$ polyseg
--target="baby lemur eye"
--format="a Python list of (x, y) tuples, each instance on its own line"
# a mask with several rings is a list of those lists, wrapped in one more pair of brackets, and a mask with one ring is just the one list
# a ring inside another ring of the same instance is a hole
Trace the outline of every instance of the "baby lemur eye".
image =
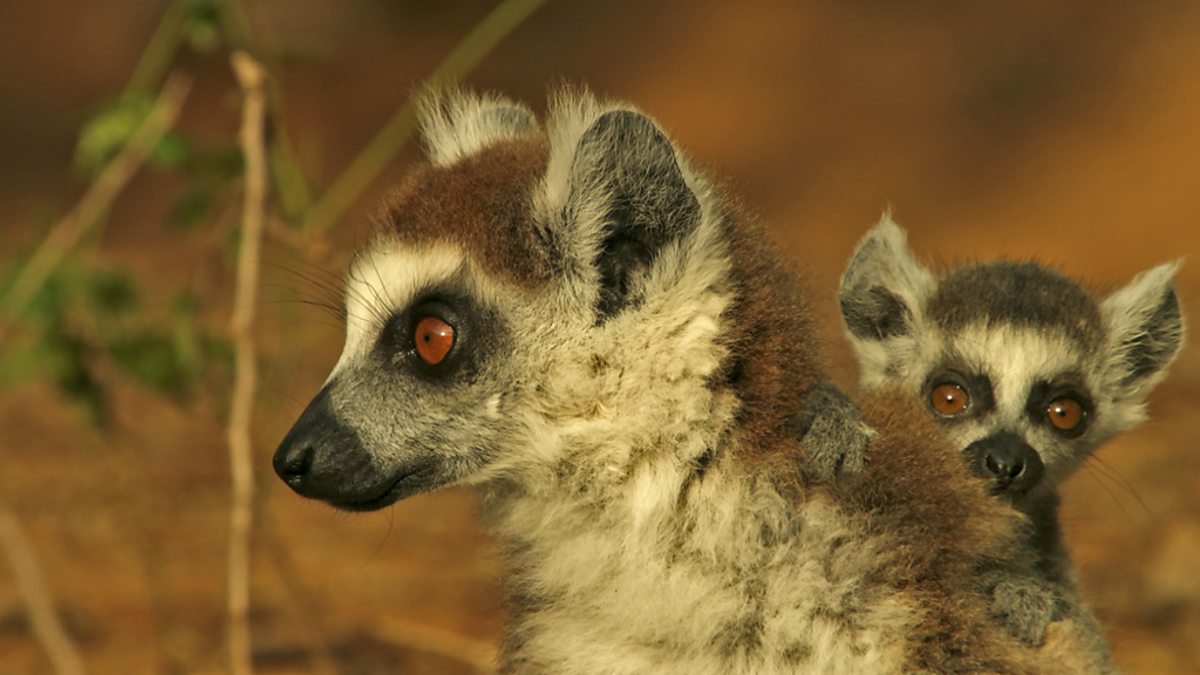
[(1083, 424), (1086, 414), (1085, 410), (1079, 402), (1070, 398), (1060, 398), (1049, 403), (1045, 411), (1048, 420), (1052, 426), (1061, 431), (1070, 432), (1077, 430)]
[(936, 413), (947, 417), (956, 416), (966, 411), (970, 402), (970, 396), (966, 388), (958, 383), (950, 382), (944, 382), (933, 387), (930, 393), (929, 400), (931, 406)]
[(439, 317), (433, 316), (425, 316), (416, 323), (413, 337), (415, 352), (421, 360), (430, 365), (436, 365), (442, 362), (454, 346), (456, 338), (455, 328)]

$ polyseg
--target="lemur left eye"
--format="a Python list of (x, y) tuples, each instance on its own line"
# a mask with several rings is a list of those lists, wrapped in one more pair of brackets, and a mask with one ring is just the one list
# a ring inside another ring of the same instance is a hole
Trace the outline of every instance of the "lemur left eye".
[(1078, 401), (1068, 398), (1060, 398), (1049, 403), (1045, 411), (1049, 423), (1060, 431), (1069, 432), (1077, 430), (1083, 422), (1085, 417), (1085, 411), (1083, 407)]
[(957, 383), (951, 382), (946, 382), (935, 386), (931, 391), (929, 399), (933, 410), (942, 416), (949, 417), (956, 416), (967, 410), (970, 400), (969, 393), (965, 387)]
[(418, 321), (414, 330), (413, 340), (416, 353), (424, 362), (430, 365), (436, 365), (442, 362), (450, 352), (455, 343), (456, 336), (454, 327), (439, 317), (433, 316), (425, 316)]

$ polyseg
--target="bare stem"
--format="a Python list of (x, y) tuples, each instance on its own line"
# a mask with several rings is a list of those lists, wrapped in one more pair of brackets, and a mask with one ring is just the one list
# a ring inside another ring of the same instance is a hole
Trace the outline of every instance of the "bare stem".
[[(305, 222), (303, 229), (307, 231), (326, 231), (335, 223), (379, 174), (410, 138), (416, 126), (415, 108), (411, 99), (401, 107), (335, 181), (313, 208)], [(546, 0), (505, 0), (475, 26), (457, 45), (420, 88), (457, 81), (469, 73), (510, 33)]]
[(251, 421), (256, 385), (256, 370), (253, 325), (267, 184), (266, 156), (263, 130), (266, 107), (264, 88), (265, 70), (245, 52), (235, 52), (231, 59), (235, 74), (244, 94), (242, 122), (239, 137), (245, 161), (245, 189), (231, 330), (235, 351), (235, 378), (227, 436), (230, 453), (232, 491), (228, 554), (228, 619), (230, 668), (233, 675), (247, 675), (253, 672), (249, 620), (249, 566), (253, 492)]
[(169, 4), (137, 63), (122, 96), (127, 97), (134, 94), (152, 90), (169, 67), (177, 51), (183, 35), (182, 31), (185, 7), (183, 2), (174, 1)]
[(496, 672), (497, 651), (492, 644), (440, 628), (391, 618), (385, 618), (374, 623), (371, 632), (374, 637), (389, 643), (415, 650), (435, 654), (471, 665), (480, 674), (490, 674)]
[[(108, 163), (91, 184), (75, 207), (55, 225), (30, 258), (0, 302), (0, 318), (14, 320), (22, 314), (45, 283), (85, 234), (106, 218), (116, 198), (142, 165), (166, 132), (174, 125), (191, 85), (190, 77), (175, 73), (168, 77), (152, 109), (114, 159)], [(4, 333), (0, 325), (0, 339)]]
[(0, 494), (0, 543), (8, 559), (27, 608), (34, 633), (52, 661), (55, 671), (61, 675), (81, 675), (84, 671), (81, 659), (72, 639), (68, 636), (59, 619), (39, 565), (17, 517)]

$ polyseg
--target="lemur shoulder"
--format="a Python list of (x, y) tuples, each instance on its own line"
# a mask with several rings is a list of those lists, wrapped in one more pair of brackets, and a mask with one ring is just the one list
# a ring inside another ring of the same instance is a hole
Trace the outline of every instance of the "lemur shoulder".
[(276, 451), (274, 469), (295, 492), (349, 510), (379, 509), (412, 495), (450, 485), (475, 485), (484, 495), (484, 519), (506, 549), (512, 568), (513, 618), (502, 653), (502, 671), (512, 673), (789, 673), (1090, 671), (1091, 658), (1075, 624), (1063, 621), (1040, 649), (1022, 644), (989, 616), (989, 602), (969, 578), (980, 562), (1024, 568), (1031, 563), (1018, 554), (1020, 516), (990, 497), (910, 398), (882, 393), (857, 399), (870, 448), (853, 441), (821, 455), (801, 439), (861, 429), (858, 417), (822, 426), (800, 417), (825, 380), (806, 303), (758, 231), (732, 210), (651, 119), (625, 103), (602, 103), (583, 92), (563, 92), (541, 125), (526, 107), (500, 98), (451, 93), (428, 99), (420, 115), (429, 161), (411, 172), (380, 215), (378, 233), (349, 271), (346, 346), (331, 375)]

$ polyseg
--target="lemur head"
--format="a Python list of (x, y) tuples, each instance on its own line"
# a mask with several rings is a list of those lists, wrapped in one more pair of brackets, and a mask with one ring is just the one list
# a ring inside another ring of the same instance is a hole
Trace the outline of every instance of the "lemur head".
[(1184, 332), (1180, 308), (1171, 283), (1179, 262), (1164, 264), (1143, 273), (1121, 289), (1101, 299), (1055, 271), (1033, 263), (1003, 262), (969, 264), (938, 273), (925, 267), (909, 252), (905, 232), (886, 215), (860, 242), (843, 277), (839, 294), (841, 311), (860, 366), (861, 384), (868, 389), (897, 381), (920, 397), (977, 473), (993, 480), (995, 490), (1018, 500), (1033, 491), (1052, 489), (1101, 443), (1145, 419), (1145, 397), (1162, 378), (1181, 347)]
[(553, 104), (544, 130), (527, 108), (504, 99), (451, 92), (427, 98), (420, 117), (429, 161), (411, 172), (385, 207), (370, 245), (352, 263), (346, 290), (347, 335), (343, 353), (323, 387), (274, 453), (274, 470), (295, 492), (351, 510), (376, 509), (413, 494), (444, 486), (504, 479), (530, 484), (529, 475), (562, 472), (559, 460), (582, 446), (590, 450), (572, 469), (622, 475), (633, 456), (674, 436), (673, 452), (699, 454), (712, 439), (685, 436), (685, 430), (732, 413), (732, 406), (707, 386), (729, 352), (718, 336), (720, 318), (730, 299), (723, 213), (704, 182), (651, 119), (627, 106), (601, 104), (586, 94), (564, 94)]

